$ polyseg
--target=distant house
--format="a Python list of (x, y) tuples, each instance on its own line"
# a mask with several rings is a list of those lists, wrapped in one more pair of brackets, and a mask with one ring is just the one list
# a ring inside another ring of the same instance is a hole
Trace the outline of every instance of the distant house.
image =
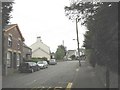
[(37, 41), (29, 47), (32, 49), (32, 57), (35, 58), (41, 58), (46, 57), (49, 61), (51, 57), (50, 53), (50, 49), (47, 45), (42, 42), (41, 37), (37, 37)]
[(85, 49), (84, 48), (80, 48), (80, 55), (85, 55)]
[(23, 55), (23, 45), (24, 39), (17, 24), (11, 24), (13, 25), (8, 25), (4, 28), (6, 29), (3, 29), (3, 44), (4, 42), (3, 47), (3, 58), (2, 65), (3, 75), (8, 75), (18, 70), (18, 68), (23, 59), (22, 57)]
[(55, 57), (55, 53), (53, 51), (51, 54), (51, 59), (54, 59)]
[(77, 56), (77, 54), (76, 50), (68, 50), (66, 54), (66, 55), (67, 60), (69, 58), (73, 55)]
[(23, 46), (23, 61), (31, 60), (32, 54), (32, 49), (29, 47), (24, 43)]

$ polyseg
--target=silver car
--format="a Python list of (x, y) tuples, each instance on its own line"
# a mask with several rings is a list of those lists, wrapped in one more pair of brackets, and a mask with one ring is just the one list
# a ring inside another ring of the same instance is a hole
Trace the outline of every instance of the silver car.
[(57, 64), (57, 63), (55, 59), (51, 59), (49, 62), (49, 64), (53, 65)]
[(37, 64), (41, 69), (46, 68), (48, 68), (48, 64), (47, 61), (38, 61)]

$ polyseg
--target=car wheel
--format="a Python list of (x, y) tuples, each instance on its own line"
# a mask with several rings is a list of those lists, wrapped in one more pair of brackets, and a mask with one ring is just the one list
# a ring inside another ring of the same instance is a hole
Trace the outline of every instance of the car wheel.
[(35, 72), (33, 71), (35, 70), (31, 69), (31, 73)]
[(37, 70), (38, 71), (41, 69), (38, 67)]
[(45, 69), (45, 66), (42, 67)]
[(21, 73), (23, 73), (23, 71), (18, 71)]

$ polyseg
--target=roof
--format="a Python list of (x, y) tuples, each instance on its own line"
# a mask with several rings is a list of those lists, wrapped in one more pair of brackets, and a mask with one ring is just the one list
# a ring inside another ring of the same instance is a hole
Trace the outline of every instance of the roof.
[(40, 41), (37, 41), (30, 46), (30, 47), (33, 51), (40, 48), (41, 46), (41, 49), (47, 52), (50, 52), (50, 47), (45, 44), (44, 43)]
[(23, 37), (21, 32), (17, 24), (13, 24), (9, 25), (5, 26), (6, 27), (2, 30), (5, 32), (12, 30), (15, 30), (11, 28), (13, 28), (16, 27), (18, 31), (19, 32), (21, 37), (23, 41), (25, 40), (24, 37)]
[(27, 48), (33, 50), (29, 47), (24, 43), (23, 42), (23, 46)]
[(68, 52), (73, 52), (77, 50), (75, 50), (68, 50)]

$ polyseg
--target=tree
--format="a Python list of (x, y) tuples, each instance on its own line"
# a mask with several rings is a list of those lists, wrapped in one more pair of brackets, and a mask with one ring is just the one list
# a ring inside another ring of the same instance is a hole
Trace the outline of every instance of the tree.
[(76, 57), (75, 55), (71, 55), (70, 57), (73, 61), (74, 59), (75, 61)]
[[(9, 19), (10, 21), (11, 15), (10, 14), (12, 10), (12, 6), (13, 2), (2, 2), (2, 5), (0, 6), (2, 14), (2, 21), (1, 19), (2, 23), (2, 30), (6, 27), (5, 26), (9, 24)], [(4, 62), (4, 57), (3, 59), (4, 55), (4, 38), (2, 38), (2, 69), (3, 71), (5, 67)], [(3, 31), (2, 31), (2, 35), (1, 36), (4, 37), (3, 35), (4, 35)], [(4, 75), (5, 73), (6, 72), (1, 73)], [(1, 3), (1, 2), (0, 1), (0, 3)]]
[(85, 3), (81, 2), (74, 2), (74, 3), (69, 6), (70, 7), (66, 6), (65, 9), (66, 15), (70, 18), (68, 19), (73, 19), (74, 15), (71, 15), (75, 13), (72, 13), (77, 11), (77, 17), (79, 21), (80, 19), (81, 24), (86, 26), (87, 27), (89, 31), (87, 31), (85, 35), (84, 46), (87, 49), (92, 49), (92, 52), (90, 52), (95, 54), (91, 54), (91, 57), (93, 57), (97, 60), (94, 62), (96, 62), (101, 65), (103, 65), (107, 64), (113, 71), (117, 70), (117, 64), (118, 58), (117, 60), (118, 51), (117, 53), (118, 45), (118, 34), (117, 36), (118, 31), (117, 26), (118, 26), (117, 17), (118, 13), (117, 15), (118, 9), (117, 11), (118, 6), (117, 3), (111, 3), (107, 2), (101, 3), (95, 3), (89, 2)]
[(11, 13), (13, 9), (12, 10), (13, 6), (13, 2), (2, 2), (2, 25), (3, 29), (8, 23), (9, 25), (9, 21), (12, 16), (9, 14)]
[(66, 54), (66, 49), (63, 45), (59, 45), (55, 53), (55, 58), (59, 60), (63, 59)]
[(86, 32), (85, 37), (84, 46), (86, 49), (90, 49), (90, 59), (89, 57), (90, 62), (94, 67), (96, 63), (102, 66), (106, 66), (106, 75), (107, 87), (109, 87), (109, 70), (111, 70), (117, 73), (118, 67), (118, 4), (117, 2), (111, 3), (112, 2), (96, 3), (89, 2), (85, 3), (79, 2), (75, 2), (68, 7), (68, 6), (65, 7), (66, 15), (70, 17), (69, 18), (70, 20), (73, 16), (71, 12), (71, 11), (76, 12), (76, 11), (78, 12), (77, 16), (78, 20), (80, 20), (82, 25), (85, 25), (89, 31)]

